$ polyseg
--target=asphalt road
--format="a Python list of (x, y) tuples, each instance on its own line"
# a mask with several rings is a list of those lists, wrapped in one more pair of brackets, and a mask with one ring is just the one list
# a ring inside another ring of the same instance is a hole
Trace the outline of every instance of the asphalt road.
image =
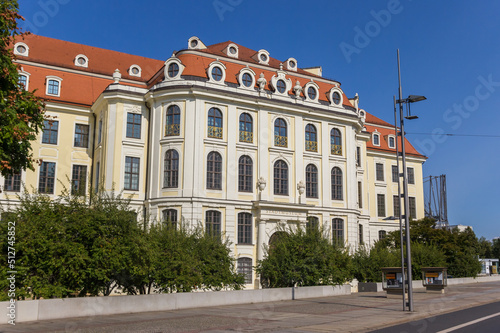
[(495, 302), (445, 314), (411, 322), (400, 325), (394, 326), (372, 331), (372, 333), (426, 333), (430, 332), (441, 333), (449, 333), (447, 332), (462, 333), (470, 332), (479, 333), (495, 333), (500, 332), (500, 302)]

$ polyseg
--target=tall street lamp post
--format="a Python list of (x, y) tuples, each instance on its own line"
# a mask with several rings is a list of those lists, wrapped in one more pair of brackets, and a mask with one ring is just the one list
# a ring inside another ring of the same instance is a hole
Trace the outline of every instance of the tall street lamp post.
[[(402, 215), (400, 208), (400, 231), (402, 236), (402, 218), (404, 220), (406, 251), (406, 261), (408, 288), (408, 303), (403, 305), (405, 310), (407, 306), (409, 311), (413, 311), (413, 299), (412, 274), (411, 253), (409, 215), (409, 208), (408, 185), (406, 161), (405, 142), (404, 119), (405, 118), (409, 120), (418, 118), (417, 116), (411, 115), (410, 108), (410, 104), (416, 102), (426, 100), (425, 96), (411, 95), (407, 99), (403, 99), (402, 94), (400, 66), (399, 48), (397, 51), (399, 89), (399, 100), (394, 99), (395, 123), (395, 128), (396, 142), (398, 142), (398, 136), (401, 136), (401, 153), (399, 152), (398, 145), (396, 145), (396, 156), (398, 163), (398, 175), (403, 177), (403, 195), (399, 194), (399, 198), (404, 197), (404, 215)], [(399, 104), (400, 131), (397, 130), (397, 116), (396, 103)], [(399, 174), (399, 157), (401, 155), (403, 172)], [(403, 104), (407, 104), (407, 115), (403, 116)], [(403, 303), (405, 303), (405, 295), (404, 289), (405, 281), (403, 281)], [(404, 278), (404, 262), (402, 262), (402, 273)], [(403, 249), (403, 238), (401, 235), (401, 249)]]

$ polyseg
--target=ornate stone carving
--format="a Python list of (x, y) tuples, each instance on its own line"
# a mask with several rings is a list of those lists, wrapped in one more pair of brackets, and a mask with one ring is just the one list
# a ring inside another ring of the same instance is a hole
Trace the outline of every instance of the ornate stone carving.
[(297, 98), (299, 98), (301, 93), (303, 89), (302, 86), (301, 86), (299, 81), (297, 79), (296, 84), (293, 89)]
[(265, 78), (263, 73), (261, 73), (258, 80), (257, 81), (257, 85), (259, 86), (259, 90), (263, 92), (267, 83), (267, 80)]
[(266, 185), (266, 180), (262, 177), (260, 177), (257, 182), (257, 186), (259, 190), (259, 191), (263, 191), (265, 189)]

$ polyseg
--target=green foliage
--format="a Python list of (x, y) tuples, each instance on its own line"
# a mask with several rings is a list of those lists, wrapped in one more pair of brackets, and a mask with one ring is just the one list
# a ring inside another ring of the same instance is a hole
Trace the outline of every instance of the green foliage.
[[(160, 226), (153, 227), (149, 230), (136, 222), (136, 214), (129, 206), (129, 201), (120, 196), (100, 191), (96, 194), (92, 191), (89, 198), (71, 195), (66, 192), (54, 200), (48, 196), (40, 194), (30, 194), (26, 191), (19, 197), (20, 203), (9, 212), (2, 212), (2, 220), (0, 224), (1, 250), (7, 258), (7, 221), (14, 221), (16, 225), (16, 295), (19, 299), (98, 295), (109, 295), (117, 286), (130, 294), (144, 294), (156, 290), (169, 292), (190, 291), (197, 288), (207, 290), (240, 289), (245, 279), (235, 272), (234, 261), (230, 255), (229, 244), (220, 237), (209, 236), (198, 229), (189, 232), (185, 229)], [(4, 292), (8, 287), (4, 275), (0, 287)], [(0, 300), (6, 300), (7, 294), (2, 293)], [(6, 269), (1, 274), (5, 275)]]
[(399, 250), (388, 246), (387, 242), (381, 241), (377, 241), (372, 249), (365, 247), (360, 247), (353, 256), (353, 269), (354, 277), (360, 282), (380, 282), (382, 278), (381, 267), (401, 267), (401, 258)]
[[(263, 286), (268, 288), (302, 286), (327, 285), (342, 284), (351, 278), (351, 260), (346, 249), (333, 245), (323, 231), (316, 229), (309, 229), (305, 231), (300, 228), (293, 229), (289, 228), (286, 233), (276, 238), (272, 244), (267, 250), (267, 257), (258, 263), (256, 270), (261, 276), (261, 282)], [(284, 229), (277, 232), (284, 232)]]
[[(478, 256), (487, 251), (470, 228), (460, 232), (458, 228), (450, 229), (436, 228), (435, 221), (429, 218), (425, 218), (420, 220), (410, 222), (411, 231), (410, 236), (413, 247), (419, 244), (434, 247), (437, 256), (439, 251), (444, 257), (448, 274), (457, 277), (475, 277), (481, 270), (481, 265), (478, 260)], [(400, 240), (400, 235), (399, 231), (388, 233), (387, 241), (393, 248), (399, 248)], [(440, 262), (440, 257), (435, 257), (433, 261)], [(415, 277), (417, 272), (420, 277), (420, 272), (412, 271)]]
[(2, 0), (0, 4), (0, 122), (0, 130), (0, 171), (1, 175), (7, 175), (19, 170), (29, 168), (34, 170), (34, 161), (32, 153), (31, 143), (36, 137), (43, 125), (44, 117), (43, 113), (44, 105), (40, 98), (36, 97), (33, 92), (27, 91), (18, 84), (18, 65), (14, 64), (13, 43), (13, 37), (25, 34), (21, 34), (17, 25), (18, 20), (23, 19), (18, 13), (18, 4), (16, 0)]

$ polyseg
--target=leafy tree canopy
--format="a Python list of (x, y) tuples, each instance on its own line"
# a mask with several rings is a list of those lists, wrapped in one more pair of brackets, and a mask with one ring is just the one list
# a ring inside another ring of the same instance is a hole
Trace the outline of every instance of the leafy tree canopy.
[(44, 117), (43, 113), (44, 103), (30, 91), (25, 90), (23, 86), (18, 84), (19, 76), (18, 72), (19, 66), (14, 63), (15, 58), (13, 52), (13, 40), (15, 36), (23, 36), (27, 33), (21, 33), (17, 20), (23, 19), (18, 13), (18, 5), (17, 0), (5, 0), (0, 2), (0, 125), (0, 171), (1, 175), (8, 175), (25, 168), (34, 169), (35, 161), (33, 157), (31, 143), (36, 137), (43, 125)]

